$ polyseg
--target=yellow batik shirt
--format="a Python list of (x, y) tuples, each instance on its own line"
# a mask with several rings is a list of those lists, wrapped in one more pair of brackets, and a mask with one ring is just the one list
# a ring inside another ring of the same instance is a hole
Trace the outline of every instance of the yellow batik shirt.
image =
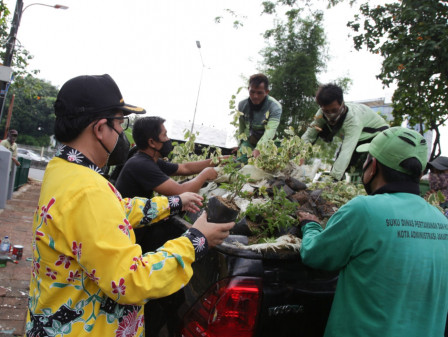
[(136, 244), (133, 228), (161, 220), (182, 207), (179, 196), (167, 197), (122, 199), (116, 188), (100, 174), (100, 169), (79, 152), (67, 146), (62, 146), (57, 155), (48, 165), (44, 175), (39, 202), (33, 221), (33, 263), (29, 297), (29, 307), (26, 328), (26, 336), (144, 336), (143, 304), (150, 299), (167, 296), (182, 288), (192, 276), (191, 263), (208, 249), (206, 240), (199, 231), (167, 242), (155, 252), (143, 254), (140, 246)]

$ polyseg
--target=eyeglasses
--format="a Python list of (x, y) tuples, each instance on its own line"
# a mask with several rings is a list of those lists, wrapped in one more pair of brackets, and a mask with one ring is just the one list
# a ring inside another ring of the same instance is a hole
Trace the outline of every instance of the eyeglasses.
[(121, 117), (122, 116), (118, 117), (104, 117), (108, 120), (111, 120), (118, 119), (123, 121), (120, 123), (123, 130), (123, 131), (128, 129), (129, 125), (129, 117), (125, 116)]

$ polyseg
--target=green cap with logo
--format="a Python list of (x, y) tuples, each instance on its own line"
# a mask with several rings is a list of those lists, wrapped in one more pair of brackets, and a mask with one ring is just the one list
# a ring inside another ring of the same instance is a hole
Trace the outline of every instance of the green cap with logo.
[(374, 137), (371, 143), (361, 145), (356, 148), (357, 152), (368, 152), (382, 164), (388, 167), (403, 173), (411, 174), (400, 165), (403, 161), (410, 158), (415, 158), (419, 160), (422, 165), (422, 170), (426, 167), (428, 155), (427, 143), (424, 137), (417, 132), (413, 130), (401, 127), (392, 127), (380, 133)]

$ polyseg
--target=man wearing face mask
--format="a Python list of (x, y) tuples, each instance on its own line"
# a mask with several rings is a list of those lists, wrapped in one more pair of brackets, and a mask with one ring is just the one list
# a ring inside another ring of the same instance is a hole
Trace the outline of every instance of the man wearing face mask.
[(109, 75), (96, 76), (80, 76), (67, 81), (60, 89), (55, 104), (55, 137), (62, 145), (55, 156), (48, 164), (45, 171), (38, 205), (33, 222), (33, 268), (30, 283), (29, 302), (26, 329), (26, 336), (62, 335), (67, 336), (111, 336), (126, 335), (139, 336), (144, 334), (143, 305), (150, 299), (168, 296), (182, 288), (192, 276), (191, 263), (205, 255), (209, 247), (222, 243), (233, 224), (220, 224), (208, 223), (204, 214), (182, 236), (164, 243), (157, 251), (150, 254), (143, 254), (140, 246), (135, 243), (134, 228), (148, 226), (182, 210), (197, 211), (203, 198), (194, 193), (183, 193), (172, 197), (138, 198), (123, 198), (113, 185), (103, 177), (101, 168), (107, 165), (120, 164), (125, 160), (128, 144), (123, 132), (127, 126), (129, 113), (143, 114), (145, 109), (125, 104), (118, 87)]
[(393, 337), (398, 336), (443, 336), (448, 312), (448, 219), (436, 208), (420, 197), (419, 181), (427, 162), (427, 141), (416, 131), (400, 127), (393, 127), (377, 135), (370, 144), (362, 144), (356, 151), (368, 153), (363, 169), (362, 181), (369, 196), (358, 196), (339, 209), (329, 220), (324, 230), (314, 215), (303, 212), (299, 213), (300, 224), (303, 235), (301, 253), (303, 263), (314, 268), (326, 270), (340, 270), (335, 296), (324, 336), (373, 336)]
[[(164, 125), (165, 120), (160, 117), (143, 117), (136, 120), (133, 127), (133, 138), (139, 151), (134, 156), (127, 161), (121, 171), (116, 183), (117, 188), (124, 197), (129, 197), (140, 196), (148, 198), (152, 197), (154, 191), (162, 195), (170, 196), (185, 192), (198, 192), (206, 181), (216, 179), (217, 173), (211, 160), (206, 160), (179, 164), (171, 163), (165, 160), (171, 152), (173, 148)], [(182, 176), (188, 176), (198, 174), (193, 180), (180, 184), (169, 177), (175, 175)]]
[(320, 136), (327, 144), (333, 141), (334, 136), (338, 136), (343, 140), (330, 173), (335, 180), (341, 180), (351, 165), (360, 171), (364, 157), (354, 152), (357, 146), (369, 142), (380, 132), (388, 128), (388, 124), (382, 117), (367, 106), (363, 104), (344, 102), (343, 93), (342, 88), (334, 84), (327, 84), (320, 86), (316, 94), (316, 101), (320, 108), (314, 117), (314, 120), (303, 135), (302, 139), (307, 142), (314, 144)]

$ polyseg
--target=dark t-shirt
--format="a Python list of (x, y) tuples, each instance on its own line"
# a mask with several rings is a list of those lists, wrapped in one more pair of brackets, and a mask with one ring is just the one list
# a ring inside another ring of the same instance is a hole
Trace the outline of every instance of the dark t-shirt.
[(153, 189), (170, 179), (169, 176), (174, 174), (178, 169), (178, 164), (171, 163), (160, 159), (156, 162), (148, 155), (142, 152), (138, 151), (134, 156), (127, 161), (122, 169), (115, 185), (118, 190), (124, 198), (140, 197), (151, 198), (153, 195)]

